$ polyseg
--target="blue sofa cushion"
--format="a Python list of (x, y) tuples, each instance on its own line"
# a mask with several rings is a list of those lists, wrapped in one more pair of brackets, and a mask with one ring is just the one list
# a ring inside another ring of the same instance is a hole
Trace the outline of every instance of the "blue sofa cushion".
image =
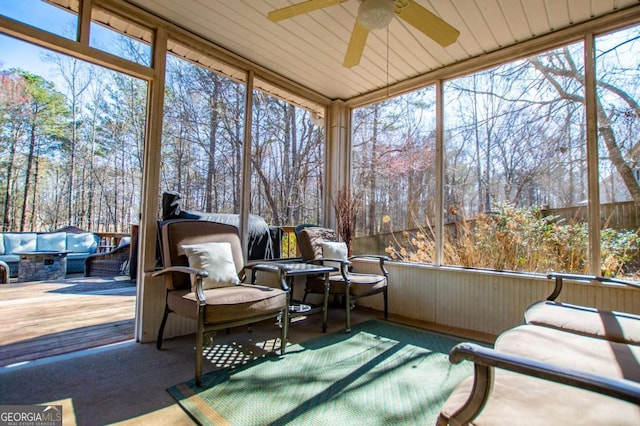
[(90, 233), (79, 233), (81, 234), (68, 233), (66, 237), (66, 250), (69, 252), (92, 254), (96, 252), (98, 244), (98, 238), (96, 234)]
[(18, 254), (6, 254), (4, 255), (0, 255), (0, 260), (8, 264), (16, 264), (18, 263), (20, 259), (20, 255)]
[(67, 234), (64, 232), (58, 232), (54, 233), (45, 233), (37, 235), (37, 251), (47, 251), (62, 252), (66, 251), (66, 245)]
[(84, 273), (85, 271), (85, 261), (89, 254), (87, 253), (67, 253), (67, 274)]
[(37, 250), (37, 233), (5, 233), (4, 236), (5, 253), (15, 254), (24, 252), (35, 251)]
[(84, 259), (88, 257), (90, 255), (87, 253), (71, 252), (66, 254), (68, 255), (66, 256), (68, 260), (73, 260), (80, 259), (84, 261)]

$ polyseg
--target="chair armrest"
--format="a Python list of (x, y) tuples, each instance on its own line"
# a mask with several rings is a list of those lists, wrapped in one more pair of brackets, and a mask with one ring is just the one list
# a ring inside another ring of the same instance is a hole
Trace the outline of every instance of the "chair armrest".
[(555, 286), (553, 291), (547, 298), (548, 301), (554, 301), (561, 294), (563, 283), (563, 279), (569, 279), (581, 281), (596, 281), (607, 284), (615, 284), (624, 285), (636, 288), (640, 288), (640, 284), (614, 278), (600, 276), (579, 274), (551, 272), (547, 274), (547, 279), (555, 279)]
[(249, 264), (246, 264), (244, 269), (251, 269), (251, 276), (250, 283), (255, 284), (257, 272), (265, 272), (278, 274), (279, 281), (282, 289), (286, 292), (290, 292), (290, 288), (286, 280), (285, 271), (283, 267), (278, 264), (271, 262), (268, 261), (264, 262), (253, 262)]
[(152, 273), (152, 277), (154, 277), (166, 274), (166, 273), (177, 272), (188, 274), (194, 274), (198, 276), (204, 277), (208, 277), (208, 272), (203, 270), (185, 266), (170, 266), (172, 267), (167, 267)]
[(388, 256), (382, 255), (365, 254), (363, 255), (354, 255), (349, 257), (349, 259), (356, 259), (363, 258), (378, 259), (379, 261), (379, 265), (382, 272), (385, 277), (388, 277), (389, 274), (384, 265), (385, 261), (389, 261), (391, 260)]
[(340, 263), (340, 272), (345, 283), (349, 286), (350, 281), (349, 276), (349, 266), (352, 264), (350, 260), (346, 259), (338, 258), (328, 258), (320, 257), (315, 259), (311, 262), (316, 263), (323, 265), (327, 262)]
[(378, 259), (384, 261), (390, 261), (390, 259), (388, 256), (384, 255), (364, 254), (360, 255), (355, 255), (349, 256), (349, 259), (365, 258), (369, 258)]
[(351, 263), (350, 260), (341, 258), (330, 258), (321, 257), (313, 259), (314, 263), (319, 263), (330, 262), (339, 263), (342, 265), (348, 266), (352, 264)]
[(449, 356), (450, 361), (455, 364), (467, 360), (474, 363), (474, 383), (471, 394), (463, 406), (451, 416), (464, 425), (478, 416), (489, 399), (493, 384), (494, 368), (498, 368), (522, 374), (588, 390), (636, 404), (640, 404), (640, 383), (618, 378), (611, 378), (588, 372), (554, 365), (511, 354), (502, 352), (471, 343), (460, 343), (452, 349)]
[(152, 277), (163, 275), (169, 273), (176, 272), (195, 275), (196, 279), (195, 287), (196, 287), (195, 291), (198, 301), (200, 307), (206, 304), (206, 299), (202, 282), (202, 278), (209, 276), (207, 271), (185, 266), (171, 266), (152, 273)]

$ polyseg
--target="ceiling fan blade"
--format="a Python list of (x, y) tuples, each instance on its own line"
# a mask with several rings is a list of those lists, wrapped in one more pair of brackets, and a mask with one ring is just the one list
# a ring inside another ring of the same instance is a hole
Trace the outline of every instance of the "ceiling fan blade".
[(369, 32), (369, 30), (364, 27), (356, 20), (353, 28), (345, 57), (343, 63), (343, 67), (352, 67), (358, 65), (360, 61), (367, 39)]
[(456, 41), (459, 35), (459, 31), (431, 12), (416, 3), (412, 0), (409, 0), (407, 5), (397, 16), (435, 41), (442, 46), (445, 47)]
[(266, 15), (268, 19), (274, 22), (290, 18), (313, 11), (341, 3), (348, 0), (309, 0), (279, 9), (273, 10)]

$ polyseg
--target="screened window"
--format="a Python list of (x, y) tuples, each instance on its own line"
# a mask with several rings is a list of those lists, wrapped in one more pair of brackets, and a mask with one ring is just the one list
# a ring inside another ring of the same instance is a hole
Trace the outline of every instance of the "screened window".
[(640, 49), (640, 27), (634, 27), (596, 38), (596, 63), (597, 99), (599, 176), (601, 233), (601, 255), (602, 273), (608, 275), (637, 274), (639, 264), (637, 231), (640, 226), (638, 222), (638, 207), (640, 203), (640, 147), (638, 137), (640, 133), (640, 59), (637, 54)]
[(352, 164), (352, 195), (359, 205), (356, 215), (356, 235), (354, 251), (388, 253), (395, 259), (413, 261), (434, 262), (433, 244), (423, 244), (428, 240), (433, 242), (433, 229), (435, 214), (435, 93), (433, 86), (359, 109), (353, 111)]
[[(563, 271), (589, 273), (589, 239), (587, 151), (584, 50), (581, 42), (529, 57), (443, 83), (443, 187), (436, 189), (434, 90), (426, 89), (355, 110), (353, 114), (353, 195), (363, 203), (358, 213), (357, 234), (362, 249), (383, 248), (394, 260), (434, 263), (437, 237), (434, 224), (443, 219), (443, 243), (442, 262), (447, 265), (529, 272)], [(636, 207), (640, 201), (637, 135), (640, 130), (637, 77), (640, 66), (637, 57), (639, 30), (635, 28), (597, 37), (596, 46), (599, 187), (601, 228), (600, 235), (601, 274), (612, 275), (635, 274), (638, 247)], [(441, 189), (443, 196), (443, 212), (436, 212), (435, 195)]]
[(261, 216), (271, 225), (290, 226), (302, 223), (320, 224), (322, 216), (322, 195), (321, 191), (324, 172), (324, 127), (311, 121), (314, 113), (258, 90), (254, 91), (251, 167), (251, 213)]
[(167, 58), (166, 89), (163, 124), (161, 184), (161, 190), (180, 193), (182, 209), (208, 213), (239, 213), (241, 197), (242, 162), (244, 118), (245, 86), (206, 68), (169, 54)]
[(543, 272), (554, 270), (585, 272), (587, 248), (584, 202), (587, 196), (586, 177), (586, 139), (585, 134), (583, 49), (581, 44), (576, 44), (526, 59), (512, 62), (445, 83), (445, 184), (444, 188), (445, 228), (445, 264), (520, 271)]

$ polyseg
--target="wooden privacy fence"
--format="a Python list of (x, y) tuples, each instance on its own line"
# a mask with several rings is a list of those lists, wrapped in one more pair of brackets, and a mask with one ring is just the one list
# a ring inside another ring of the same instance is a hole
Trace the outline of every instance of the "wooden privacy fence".
[[(617, 230), (628, 230), (637, 231), (640, 227), (640, 208), (632, 201), (601, 204), (600, 209), (600, 219), (602, 228), (611, 228)], [(392, 233), (385, 233), (369, 236), (357, 237), (354, 242), (354, 251), (357, 253), (375, 253), (384, 254), (385, 249), (393, 239), (393, 234), (400, 236), (403, 231), (399, 230)], [(545, 209), (541, 210), (541, 215), (556, 217), (556, 220), (563, 220), (567, 223), (586, 222), (588, 217), (587, 206), (574, 206), (572, 207)], [(455, 232), (456, 225), (460, 222), (451, 222), (445, 224), (445, 228)], [(466, 221), (468, 225), (473, 226), (474, 218)], [(411, 229), (407, 232), (414, 234), (420, 229)]]
[[(639, 215), (639, 207), (632, 201), (601, 204), (600, 209), (600, 219), (601, 227), (619, 230), (638, 230), (640, 226)], [(544, 216), (555, 216), (573, 223), (576, 222), (586, 222), (588, 217), (587, 206), (577, 206), (561, 208), (544, 209), (540, 212)]]

